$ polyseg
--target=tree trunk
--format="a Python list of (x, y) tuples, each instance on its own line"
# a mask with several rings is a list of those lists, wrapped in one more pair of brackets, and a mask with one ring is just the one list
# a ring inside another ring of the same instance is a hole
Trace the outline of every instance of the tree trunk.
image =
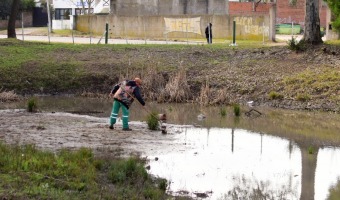
[(306, 0), (306, 5), (305, 22), (304, 35), (303, 37), (306, 42), (314, 45), (317, 44), (319, 44), (323, 42), (321, 38), (320, 27), (319, 7), (319, 0)]
[(13, 0), (11, 8), (11, 12), (8, 23), (7, 34), (8, 38), (16, 38), (16, 34), (15, 27), (16, 20), (19, 9), (19, 6), (20, 0)]

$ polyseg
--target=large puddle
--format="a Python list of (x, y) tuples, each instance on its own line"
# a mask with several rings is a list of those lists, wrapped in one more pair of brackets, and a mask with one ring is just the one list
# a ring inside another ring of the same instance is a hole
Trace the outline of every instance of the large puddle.
[[(339, 146), (340, 136), (340, 115), (328, 113), (303, 112), (261, 108), (255, 108), (263, 114), (247, 117), (243, 115), (239, 118), (233, 116), (232, 108), (224, 107), (202, 107), (191, 104), (165, 104), (149, 103), (147, 109), (167, 114), (167, 123), (174, 124), (186, 124), (196, 126), (189, 128), (181, 128), (176, 135), (176, 139), (184, 145), (190, 147), (185, 150), (172, 153), (155, 155), (147, 155), (150, 160), (150, 173), (170, 180), (169, 192), (178, 195), (182, 194), (189, 195), (195, 198), (222, 199), (309, 199), (321, 200), (326, 199), (330, 194), (330, 189), (340, 184), (340, 150)], [(100, 117), (109, 117), (111, 110), (111, 100), (90, 99), (69, 97), (38, 97), (38, 108), (44, 111), (60, 111), (90, 115)], [(136, 102), (132, 107), (130, 121), (145, 121), (147, 114)], [(11, 104), (0, 104), (0, 109), (19, 108), (25, 108), (25, 102)], [(226, 116), (221, 116), (221, 110), (226, 110)], [(242, 108), (243, 112), (251, 108)], [(205, 115), (204, 119), (197, 117)]]

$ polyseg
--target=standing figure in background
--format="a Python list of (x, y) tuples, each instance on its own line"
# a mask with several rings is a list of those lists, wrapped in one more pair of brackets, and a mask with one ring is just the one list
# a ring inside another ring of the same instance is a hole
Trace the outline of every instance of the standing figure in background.
[(212, 44), (212, 23), (209, 23), (205, 30), (205, 33), (207, 41), (208, 44)]

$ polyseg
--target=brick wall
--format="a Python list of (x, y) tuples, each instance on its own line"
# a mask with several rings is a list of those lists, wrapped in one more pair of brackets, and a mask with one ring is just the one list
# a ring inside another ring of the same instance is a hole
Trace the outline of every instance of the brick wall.
[[(304, 26), (305, 16), (305, 1), (297, 0), (294, 1), (297, 2), (293, 5), (289, 3), (295, 0), (277, 0), (277, 9), (276, 22), (277, 24), (286, 23), (293, 23), (291, 22), (297, 23), (303, 26)], [(326, 27), (326, 8), (323, 3), (322, 5), (322, 0), (318, 0), (320, 1), (319, 9), (320, 7), (319, 15), (320, 13), (320, 23), (321, 27)]]
[(249, 15), (264, 14), (268, 14), (269, 12), (269, 10), (272, 5), (271, 3), (265, 4), (261, 3), (256, 6), (256, 10), (252, 7), (255, 7), (253, 3), (254, 2), (229, 2), (229, 13), (230, 15), (241, 14)]
[[(300, 0), (296, 0), (296, 4), (292, 5), (289, 3), (294, 0), (277, 0), (277, 5), (276, 24), (287, 23), (292, 23), (292, 22), (304, 25), (305, 17), (305, 1)], [(273, 4), (269, 3), (261, 3), (256, 7), (256, 11), (252, 11), (254, 6), (253, 2), (229, 2), (229, 14), (231, 15), (238, 14), (247, 15), (247, 16), (251, 15), (255, 15), (259, 14), (268, 13), (270, 8)], [(326, 13), (327, 7), (323, 0), (320, 0), (320, 9), (319, 13), (320, 15), (320, 23), (321, 27), (326, 27)]]

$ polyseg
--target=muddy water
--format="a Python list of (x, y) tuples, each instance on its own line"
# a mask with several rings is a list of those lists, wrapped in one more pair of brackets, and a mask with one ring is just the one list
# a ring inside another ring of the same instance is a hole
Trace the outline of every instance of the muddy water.
[[(178, 195), (185, 194), (195, 198), (220, 199), (259, 199), (263, 197), (275, 199), (327, 199), (331, 188), (339, 184), (340, 174), (340, 126), (340, 115), (325, 113), (289, 111), (256, 107), (261, 115), (254, 113), (248, 117), (243, 114), (252, 108), (243, 107), (241, 117), (235, 118), (231, 107), (202, 107), (190, 104), (166, 104), (148, 103), (147, 110), (142, 109), (136, 102), (132, 107), (130, 121), (145, 121), (149, 111), (154, 110), (159, 113), (167, 113), (168, 124), (186, 124), (195, 126), (179, 129), (175, 135), (176, 140), (188, 148), (171, 153), (163, 154), (147, 155), (150, 160), (150, 173), (170, 180), (169, 192)], [(103, 117), (109, 117), (111, 109), (111, 100), (88, 99), (69, 97), (38, 97), (38, 108), (44, 111), (61, 111)], [(0, 104), (0, 109), (17, 108), (25, 108), (25, 102), (11, 104)], [(221, 116), (221, 110), (226, 110), (226, 116)]]

